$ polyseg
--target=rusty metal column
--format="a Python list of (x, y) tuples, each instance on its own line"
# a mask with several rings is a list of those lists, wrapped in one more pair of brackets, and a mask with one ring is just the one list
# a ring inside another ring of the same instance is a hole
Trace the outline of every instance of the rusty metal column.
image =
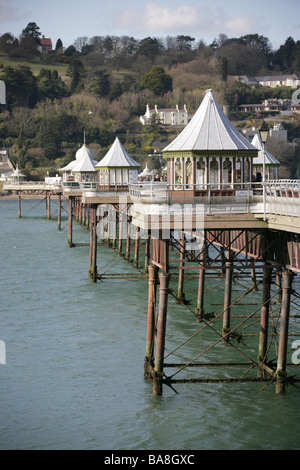
[(91, 212), (90, 243), (90, 261), (89, 274), (92, 281), (92, 282), (96, 283), (97, 281), (97, 234), (96, 217), (97, 205), (92, 204), (91, 208)]
[(164, 358), (165, 340), (166, 325), (167, 315), (167, 306), (169, 278), (169, 274), (161, 273), (159, 277), (160, 278), (159, 299), (158, 315), (157, 324), (156, 346), (155, 351), (155, 366), (154, 370), (153, 391), (154, 395), (162, 395), (163, 367)]
[(260, 330), (259, 343), (258, 364), (259, 364), (257, 376), (263, 378), (266, 376), (265, 371), (262, 366), (261, 368), (259, 363), (265, 363), (266, 361), (267, 350), (268, 330), (269, 317), (270, 297), (270, 292), (272, 271), (272, 267), (266, 263), (264, 269), (263, 273), (262, 304), (261, 311)]
[(19, 191), (18, 194), (18, 217), (21, 218), (21, 191)]
[(69, 247), (73, 247), (74, 245), (72, 239), (72, 228), (73, 210), (73, 202), (72, 197), (69, 197), (69, 202), (68, 221), (68, 243)]
[(185, 294), (183, 293), (184, 277), (184, 269), (181, 269), (184, 267), (185, 251), (185, 247), (186, 243), (185, 240), (185, 236), (186, 235), (182, 234), (182, 239), (180, 243), (180, 263), (178, 281), (178, 288), (176, 296), (176, 299), (177, 303), (184, 303), (185, 301)]
[(197, 322), (201, 322), (204, 312), (204, 296), (205, 274), (205, 269), (204, 265), (206, 260), (206, 252), (207, 248), (204, 244), (202, 247), (202, 251), (200, 257), (200, 261), (201, 261), (200, 265), (199, 274), (198, 286), (197, 301), (197, 307), (195, 312), (197, 316)]
[(282, 299), (280, 319), (280, 328), (278, 350), (278, 356), (276, 376), (277, 381), (276, 384), (276, 394), (285, 393), (286, 369), (286, 356), (287, 352), (288, 332), (289, 323), (290, 303), (292, 285), (293, 273), (288, 271), (281, 274), (283, 283), (282, 290)]
[(58, 197), (58, 230), (61, 230), (61, 195), (59, 192)]
[(150, 258), (150, 237), (148, 234), (148, 236), (145, 243), (145, 266), (144, 270), (146, 274), (148, 271), (149, 262)]
[(140, 239), (139, 240), (140, 227), (136, 227), (136, 231), (135, 248), (134, 263), (134, 267), (137, 268), (138, 268), (139, 249), (139, 245)]
[(125, 259), (128, 261), (130, 261), (130, 227), (129, 218), (127, 215), (127, 239), (126, 248)]
[(50, 192), (47, 192), (46, 195), (46, 214), (48, 219), (51, 219), (51, 199)]
[[(225, 336), (230, 330), (230, 311), (231, 299), (232, 279), (233, 265), (229, 255), (229, 259), (225, 264), (226, 269), (224, 300), (224, 306), (223, 321), (222, 336)], [(227, 341), (226, 337), (224, 341)]]
[(146, 352), (144, 366), (144, 379), (150, 379), (154, 377), (152, 372), (153, 368), (154, 356), (154, 347), (155, 327), (156, 293), (157, 280), (158, 268), (152, 265), (148, 267), (149, 276), (148, 281), (148, 305), (147, 324), (146, 347)]

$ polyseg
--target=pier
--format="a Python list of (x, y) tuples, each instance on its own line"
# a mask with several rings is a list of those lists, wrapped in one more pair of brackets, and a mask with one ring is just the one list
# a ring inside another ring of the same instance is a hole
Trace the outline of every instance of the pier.
[[(68, 246), (74, 248), (73, 231), (74, 220), (84, 226), (89, 234), (89, 263), (88, 274), (92, 282), (108, 280), (115, 275), (98, 272), (99, 242), (111, 247), (119, 256), (120, 262), (132, 263), (137, 276), (148, 282), (147, 313), (145, 324), (145, 349), (144, 366), (144, 379), (152, 382), (153, 394), (162, 395), (164, 386), (170, 387), (175, 391), (180, 384), (249, 382), (260, 383), (262, 387), (274, 386), (275, 393), (284, 394), (287, 386), (299, 383), (299, 361), (294, 361), (293, 347), (299, 335), (292, 330), (300, 313), (299, 294), (295, 286), (300, 270), (300, 180), (271, 180), (259, 182), (251, 182), (252, 162), (258, 151), (236, 131), (223, 114), (210, 90), (198, 112), (180, 135), (164, 151), (168, 169), (168, 182), (148, 183), (117, 181), (117, 172), (111, 181), (108, 168), (100, 165), (101, 180), (79, 184), (64, 182), (55, 191), (55, 195), (68, 199)], [(168, 318), (175, 304), (183, 307), (185, 324), (197, 325), (196, 329), (171, 351), (166, 349), (168, 334)], [(216, 294), (216, 305), (206, 305), (206, 284), (208, 279), (214, 279)], [(195, 358), (186, 353), (184, 362), (177, 359), (190, 341), (198, 341), (199, 352)], [(221, 353), (219, 362), (211, 362), (208, 355), (213, 347)], [(20, 201), (25, 187), (10, 185), (10, 189), (18, 192)], [(214, 372), (202, 375), (209, 370)]]

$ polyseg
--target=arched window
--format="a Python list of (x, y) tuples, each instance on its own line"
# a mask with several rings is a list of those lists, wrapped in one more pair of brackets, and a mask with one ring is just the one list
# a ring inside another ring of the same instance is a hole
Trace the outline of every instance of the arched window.
[(206, 182), (206, 165), (204, 160), (202, 159), (204, 158), (198, 158), (196, 162), (196, 189), (207, 189), (205, 188)]
[(214, 157), (213, 157), (210, 162), (209, 183), (210, 181), (211, 187), (211, 189), (216, 189), (218, 188), (219, 180), (219, 164), (216, 158)]
[(227, 157), (223, 160), (222, 177), (223, 189), (230, 187), (231, 187), (232, 179), (232, 163), (229, 157)]
[(192, 162), (190, 158), (187, 158), (185, 161), (185, 189), (192, 189), (193, 187), (193, 166)]
[(180, 158), (177, 158), (175, 162), (175, 177), (174, 181), (175, 185), (175, 189), (182, 189), (182, 185), (183, 181), (182, 176), (182, 163)]

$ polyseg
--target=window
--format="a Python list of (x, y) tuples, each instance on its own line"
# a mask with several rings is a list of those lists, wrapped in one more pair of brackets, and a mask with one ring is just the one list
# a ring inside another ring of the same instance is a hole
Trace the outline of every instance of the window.
[(175, 177), (174, 181), (175, 185), (175, 189), (182, 189), (182, 163), (180, 158), (177, 158), (175, 161)]
[[(243, 163), (241, 159), (239, 158), (237, 158), (236, 163), (236, 181), (234, 181), (240, 185), (241, 185), (242, 181), (242, 165)], [(240, 186), (236, 187), (238, 188), (242, 187)]]
[(192, 189), (193, 187), (193, 166), (192, 162), (190, 158), (187, 158), (185, 161), (185, 189)]
[(201, 158), (196, 160), (196, 189), (206, 189), (205, 184), (206, 186), (206, 165), (204, 160)]
[(232, 163), (228, 156), (223, 161), (222, 177), (223, 189), (231, 187), (232, 179)]
[(219, 164), (216, 158), (214, 157), (213, 157), (210, 162), (210, 170), (209, 181), (211, 185), (211, 189), (218, 189), (219, 177)]

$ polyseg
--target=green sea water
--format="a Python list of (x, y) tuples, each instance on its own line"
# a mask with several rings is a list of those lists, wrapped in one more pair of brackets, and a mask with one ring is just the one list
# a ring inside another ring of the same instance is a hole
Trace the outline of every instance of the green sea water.
[[(143, 374), (146, 336), (147, 284), (144, 279), (107, 279), (93, 285), (88, 278), (89, 248), (84, 246), (69, 248), (67, 244), (67, 219), (64, 215), (61, 232), (57, 230), (57, 220), (49, 220), (34, 212), (21, 219), (17, 217), (17, 201), (0, 202), (0, 242), (1, 264), (0, 313), (0, 340), (5, 344), (6, 364), (0, 364), (0, 449), (52, 450), (56, 449), (103, 450), (249, 450), (291, 450), (300, 448), (300, 388), (289, 386), (285, 395), (276, 395), (274, 386), (255, 383), (180, 384), (174, 386), (177, 392), (165, 386), (161, 397), (153, 396), (151, 383), (144, 380)], [(185, 306), (177, 305), (170, 297), (168, 310), (166, 354), (199, 329), (199, 325)], [(113, 273), (135, 272), (132, 266), (123, 260), (111, 249), (101, 245), (98, 250), (98, 270), (103, 271), (113, 266)], [(194, 357), (211, 343), (213, 333), (199, 335), (176, 353), (174, 360), (185, 361)], [(207, 280), (206, 309), (215, 309), (223, 295), (216, 279)], [(203, 360), (224, 361), (231, 358), (231, 348), (219, 343)], [(257, 354), (257, 340), (248, 338), (245, 351), (255, 359)], [(74, 223), (74, 237), (89, 239), (83, 228)], [(194, 376), (211, 373), (218, 377), (221, 371), (193, 370)], [(189, 295), (194, 301), (195, 293), (191, 282)], [(299, 324), (294, 320), (293, 331), (299, 331)]]

